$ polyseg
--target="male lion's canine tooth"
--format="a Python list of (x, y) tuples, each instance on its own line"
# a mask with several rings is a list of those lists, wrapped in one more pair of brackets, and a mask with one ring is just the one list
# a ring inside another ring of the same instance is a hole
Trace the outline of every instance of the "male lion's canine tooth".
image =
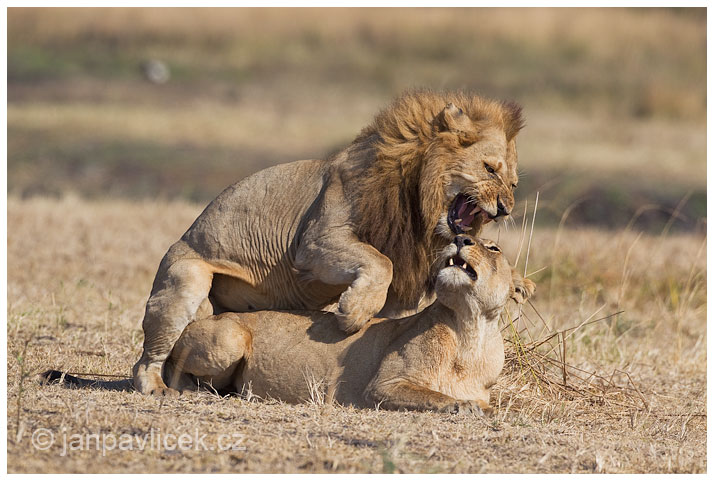
[(469, 214), (469, 215), (473, 215), (480, 210), (480, 206), (479, 208), (478, 206), (474, 208)]

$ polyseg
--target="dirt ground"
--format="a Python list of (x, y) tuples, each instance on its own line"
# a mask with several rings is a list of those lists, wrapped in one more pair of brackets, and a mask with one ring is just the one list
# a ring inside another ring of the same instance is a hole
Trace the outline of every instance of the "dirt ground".
[[(49, 367), (79, 373), (127, 376), (141, 351), (141, 317), (155, 271), (165, 250), (187, 228), (203, 206), (181, 202), (85, 201), (77, 198), (20, 200), (11, 197), (8, 202), (8, 472), (556, 472), (706, 472), (706, 349), (705, 236), (700, 234), (641, 235), (630, 230), (536, 229), (529, 250), (528, 272), (538, 285), (533, 305), (524, 308), (524, 321), (515, 327), (527, 340), (542, 339), (552, 332), (610, 315), (606, 320), (585, 325), (566, 337), (565, 361), (576, 368), (567, 371), (570, 390), (558, 386), (559, 370), (546, 372), (547, 378), (529, 374), (529, 357), (515, 359), (510, 324), (504, 330), (510, 356), (502, 378), (493, 391), (494, 414), (486, 417), (355, 409), (313, 402), (295, 406), (269, 400), (222, 397), (210, 392), (190, 393), (173, 400), (159, 400), (127, 392), (39, 385), (35, 375)], [(512, 261), (522, 236), (519, 229), (502, 230), (503, 225), (486, 233), (500, 242)], [(525, 246), (518, 266), (523, 269)]]

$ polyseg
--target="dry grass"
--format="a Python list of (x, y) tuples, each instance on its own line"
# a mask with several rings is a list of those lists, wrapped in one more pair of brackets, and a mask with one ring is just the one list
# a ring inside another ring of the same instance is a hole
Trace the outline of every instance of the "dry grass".
[[(9, 472), (165, 471), (170, 472), (706, 472), (706, 379), (705, 199), (706, 26), (704, 9), (298, 9), (9, 9), (8, 17), (8, 453)], [(530, 226), (533, 192), (540, 191), (538, 219), (554, 227), (523, 231), (500, 224), (487, 231), (538, 285), (533, 303), (503, 316), (508, 363), (493, 393), (494, 415), (487, 418), (350, 409), (327, 404), (322, 382), (305, 373), (313, 395), (310, 403), (294, 406), (248, 396), (224, 398), (205, 391), (162, 402), (133, 393), (38, 385), (33, 375), (48, 368), (125, 377), (142, 350), (140, 322), (158, 261), (212, 197), (231, 182), (273, 163), (324, 155), (346, 144), (395, 94), (414, 86), (442, 89), (470, 88), (491, 97), (516, 99), (525, 106), (528, 125), (519, 138), (521, 180), (517, 197), (530, 201), (517, 207), (516, 224)], [(136, 441), (157, 432), (204, 438), (207, 450), (147, 449), (62, 452), (61, 434), (122, 435)], [(148, 58), (162, 59), (171, 69), (171, 81), (161, 86), (145, 81), (139, 67)], [(202, 205), (176, 201), (81, 200), (72, 193), (104, 199), (108, 196), (199, 199)], [(33, 447), (31, 435), (44, 427), (58, 439), (46, 452)], [(571, 222), (616, 226), (611, 231), (571, 226)], [(215, 450), (224, 433), (238, 450)]]
[[(504, 322), (508, 354), (507, 365), (493, 393), (494, 415), (488, 418), (351, 409), (325, 404), (319, 380), (311, 379), (315, 395), (312, 403), (295, 406), (257, 399), (223, 398), (206, 391), (163, 402), (133, 393), (39, 385), (31, 375), (51, 367), (74, 372), (127, 375), (141, 348), (140, 318), (160, 256), (202, 209), (196, 204), (117, 201), (93, 203), (70, 198), (59, 201), (8, 199), (8, 471), (13, 472), (179, 471), (378, 472), (702, 472), (706, 470), (706, 426), (705, 253), (703, 236), (693, 234), (654, 236), (563, 227), (559, 230), (538, 229), (534, 232), (527, 263), (539, 290), (532, 306), (509, 311), (513, 323)], [(107, 451), (103, 457), (94, 447), (62, 454), (62, 434), (121, 436), (135, 440), (158, 432), (200, 438), (210, 450), (153, 448)], [(512, 260), (516, 256), (521, 236), (519, 229), (501, 230), (503, 223), (487, 234), (500, 242)], [(33, 448), (31, 435), (42, 427), (56, 435), (56, 443), (46, 452)], [(551, 338), (552, 353), (546, 343), (533, 351), (534, 343), (558, 331), (618, 312), (622, 313)], [(235, 450), (217, 450), (220, 435), (229, 435)], [(526, 244), (519, 265), (523, 269)]]

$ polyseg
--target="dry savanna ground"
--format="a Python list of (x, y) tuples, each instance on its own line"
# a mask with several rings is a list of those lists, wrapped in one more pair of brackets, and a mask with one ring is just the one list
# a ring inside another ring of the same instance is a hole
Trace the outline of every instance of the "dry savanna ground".
[(155, 270), (163, 253), (201, 211), (201, 205), (180, 202), (84, 201), (77, 198), (20, 200), (11, 196), (8, 203), (8, 471), (13, 472), (603, 472), (704, 472), (706, 468), (706, 348), (705, 237), (698, 234), (645, 235), (628, 229), (616, 232), (570, 227), (526, 229), (523, 241), (518, 214), (515, 227), (495, 226), (486, 235), (499, 240), (513, 261), (521, 243), (520, 270), (529, 252), (527, 270), (538, 286), (537, 297), (519, 314), (515, 307), (504, 318), (504, 335), (508, 351), (507, 367), (493, 393), (494, 414), (488, 417), (362, 410), (324, 404), (318, 392), (312, 402), (296, 406), (268, 400), (221, 397), (211, 392), (191, 393), (172, 400), (159, 400), (133, 393), (38, 384), (36, 374), (50, 367), (81, 373), (126, 376), (141, 350), (140, 320)]
[[(12, 472), (209, 472), (704, 472), (706, 468), (706, 247), (706, 10), (681, 8), (575, 9), (82, 9), (11, 8), (8, 14), (8, 470)], [(411, 87), (462, 89), (523, 104), (527, 125), (519, 135), (520, 180), (513, 225), (491, 226), (487, 231), (537, 284), (537, 296), (521, 312), (513, 306), (503, 320), (508, 365), (493, 392), (494, 415), (487, 418), (353, 409), (323, 404), (320, 394), (302, 406), (202, 392), (162, 401), (133, 393), (39, 385), (34, 375), (49, 368), (99, 375), (127, 376), (141, 351), (143, 310), (160, 258), (210, 200), (227, 185), (264, 167), (301, 158), (321, 158), (347, 145), (385, 103)], [(148, 60), (162, 61), (170, 74), (164, 83), (148, 79)], [(160, 435), (185, 436), (182, 449), (161, 444)], [(125, 444), (98, 453), (96, 437)], [(539, 207), (532, 237), (531, 222), (536, 192)]]

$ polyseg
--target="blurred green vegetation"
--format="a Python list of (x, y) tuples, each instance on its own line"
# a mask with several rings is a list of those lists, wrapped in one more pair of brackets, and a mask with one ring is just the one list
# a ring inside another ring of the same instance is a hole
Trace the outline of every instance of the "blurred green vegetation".
[[(520, 136), (520, 166), (525, 174), (518, 193), (523, 199), (540, 190), (544, 222), (558, 222), (569, 208), (569, 221), (622, 227), (637, 215), (637, 225), (661, 229), (683, 198), (672, 228), (694, 228), (705, 215), (706, 9), (27, 9), (8, 9), (8, 187), (10, 195), (60, 195), (71, 191), (90, 197), (184, 197), (205, 203), (231, 183), (263, 167), (300, 158), (322, 157), (346, 145), (383, 105), (406, 88), (469, 89), (491, 97), (517, 100), (524, 105), (528, 126)], [(160, 60), (171, 72), (167, 83), (150, 83), (144, 71), (147, 61)]]

